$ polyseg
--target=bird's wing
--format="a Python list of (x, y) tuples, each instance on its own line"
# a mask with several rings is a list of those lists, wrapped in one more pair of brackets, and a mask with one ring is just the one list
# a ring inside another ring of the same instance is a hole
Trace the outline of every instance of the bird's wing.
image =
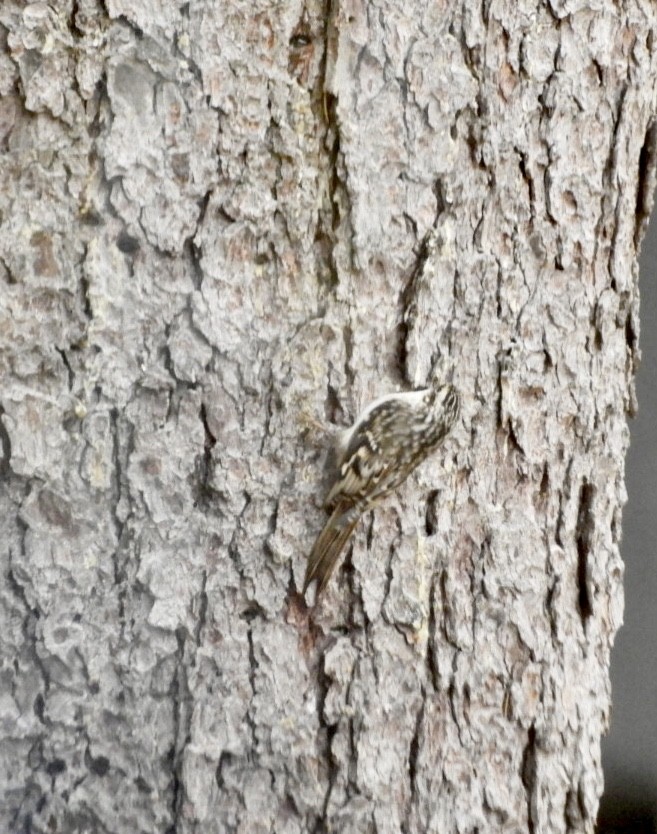
[(375, 421), (368, 430), (355, 432), (345, 451), (343, 458), (339, 465), (337, 477), (326, 498), (325, 505), (329, 508), (342, 501), (354, 504), (367, 501), (369, 497), (375, 494), (383, 495), (380, 488), (382, 484), (386, 484), (391, 473), (398, 463), (389, 453), (385, 443), (385, 426)]

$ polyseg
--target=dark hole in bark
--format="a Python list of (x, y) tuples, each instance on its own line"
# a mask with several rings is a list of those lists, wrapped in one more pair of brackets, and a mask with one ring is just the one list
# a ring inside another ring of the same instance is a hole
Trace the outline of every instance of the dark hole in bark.
[(438, 504), (439, 490), (434, 490), (429, 493), (426, 504), (425, 519), (425, 530), (427, 537), (435, 534), (437, 527)]

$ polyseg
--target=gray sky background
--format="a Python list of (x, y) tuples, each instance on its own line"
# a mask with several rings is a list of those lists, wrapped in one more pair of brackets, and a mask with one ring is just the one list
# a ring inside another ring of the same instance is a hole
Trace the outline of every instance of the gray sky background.
[(605, 801), (632, 795), (639, 801), (651, 801), (657, 817), (657, 558), (656, 554), (657, 526), (657, 220), (654, 215), (643, 246), (640, 273), (641, 308), (640, 317), (641, 326), (640, 343), (642, 358), (637, 380), (639, 416), (630, 422), (631, 445), (626, 463), (626, 478), (628, 498), (623, 517), (623, 536), (621, 551), (625, 564), (625, 623), (618, 634), (613, 651), (611, 668), (613, 699), (611, 730), (603, 745), (603, 762), (606, 786)]

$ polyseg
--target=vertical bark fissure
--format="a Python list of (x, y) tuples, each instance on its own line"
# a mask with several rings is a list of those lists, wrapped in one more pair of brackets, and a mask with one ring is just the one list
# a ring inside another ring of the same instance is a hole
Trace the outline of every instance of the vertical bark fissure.
[(593, 614), (593, 598), (591, 584), (589, 563), (592, 551), (595, 529), (595, 518), (593, 504), (595, 493), (595, 487), (585, 481), (580, 486), (575, 536), (577, 552), (577, 568), (578, 610), (584, 627), (587, 621)]
[(248, 625), (247, 631), (248, 647), (248, 663), (249, 661), (248, 675), (251, 692), (250, 702), (245, 711), (245, 716), (251, 737), (251, 753), (250, 758), (256, 763), (259, 759), (259, 747), (257, 737), (257, 723), (253, 712), (255, 698), (257, 697), (257, 682), (256, 678), (258, 666), (254, 645), (253, 628), (251, 617), (247, 617)]
[(440, 688), (440, 677), (437, 659), (437, 648), (436, 644), (439, 638), (440, 631), (439, 626), (436, 620), (436, 609), (437, 603), (436, 596), (438, 592), (437, 587), (440, 580), (433, 573), (429, 590), (428, 603), (429, 608), (428, 615), (428, 634), (426, 654), (427, 679), (436, 693)]
[(335, 249), (341, 224), (345, 219), (340, 214), (340, 203), (346, 203), (346, 189), (340, 173), (340, 132), (337, 97), (331, 86), (331, 76), (337, 48), (337, 37), (335, 16), (337, 5), (335, 0), (325, 0), (324, 9), (324, 46), (319, 74), (319, 112), (317, 116), (318, 123), (323, 125), (324, 133), (323, 146), (325, 157), (324, 161), (327, 211), (321, 208), (318, 213), (318, 224), (315, 237), (326, 241), (322, 252), (323, 266), (328, 276), (327, 291), (334, 291), (340, 280), (340, 270), (336, 257)]
[(521, 775), (522, 783), (525, 789), (526, 795), (527, 821), (529, 834), (533, 834), (536, 830), (536, 811), (537, 769), (536, 730), (532, 723), (527, 733), (527, 740), (523, 752), (521, 770)]
[(115, 546), (112, 554), (114, 586), (117, 597), (118, 613), (122, 631), (126, 624), (126, 577), (122, 560), (124, 544), (125, 521), (121, 518), (120, 507), (123, 489), (123, 469), (120, 430), (120, 416), (117, 409), (111, 409), (109, 415), (112, 446), (111, 497), (111, 516), (115, 534)]
[(206, 405), (203, 401), (200, 408), (199, 417), (203, 426), (204, 436), (203, 451), (199, 458), (196, 503), (206, 509), (217, 497), (212, 486), (214, 471), (213, 449), (216, 447), (217, 439), (210, 428), (208, 421)]
[(423, 690), (421, 703), (416, 715), (413, 734), (409, 748), (408, 763), (408, 778), (410, 789), (405, 815), (402, 824), (402, 834), (408, 834), (411, 830), (411, 821), (417, 799), (417, 789), (418, 772), (420, 767), (419, 758), (421, 746), (421, 736), (425, 712), (425, 702), (426, 694)]
[(12, 452), (11, 439), (3, 418), (6, 413), (4, 407), (0, 403), (0, 444), (2, 451), (2, 459), (0, 462), (0, 481), (8, 483), (12, 475), (11, 462)]
[(189, 688), (187, 682), (185, 664), (185, 636), (180, 630), (176, 635), (177, 644), (176, 663), (176, 669), (171, 688), (172, 706), (172, 739), (168, 759), (170, 770), (170, 814), (172, 821), (169, 831), (173, 834), (178, 834), (184, 818), (184, 809), (185, 793), (184, 780), (182, 771), (185, 749), (189, 741), (189, 720), (191, 716)]
[(653, 119), (649, 122), (639, 156), (638, 171), (638, 180), (636, 194), (634, 245), (637, 253), (652, 211), (657, 173), (657, 121)]

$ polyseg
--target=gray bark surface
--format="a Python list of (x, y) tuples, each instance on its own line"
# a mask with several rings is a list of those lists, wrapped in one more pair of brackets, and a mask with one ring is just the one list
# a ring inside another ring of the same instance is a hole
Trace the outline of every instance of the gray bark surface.
[[(63, 0), (52, 4), (9, 2), (0, 5), (0, 532), (1, 542), (0, 829), (12, 832), (407, 832), (591, 832), (602, 787), (600, 739), (610, 720), (609, 652), (622, 617), (621, 509), (625, 498), (623, 471), (638, 351), (637, 256), (654, 184), (657, 59), (655, 6), (645, 0), (553, 0), (549, 2), (328, 2)], [(315, 423), (347, 425), (374, 396), (425, 383), (435, 364), (451, 372), (464, 402), (461, 421), (442, 449), (356, 531), (354, 546), (314, 609), (299, 597), (306, 557), (322, 524), (324, 438)]]

